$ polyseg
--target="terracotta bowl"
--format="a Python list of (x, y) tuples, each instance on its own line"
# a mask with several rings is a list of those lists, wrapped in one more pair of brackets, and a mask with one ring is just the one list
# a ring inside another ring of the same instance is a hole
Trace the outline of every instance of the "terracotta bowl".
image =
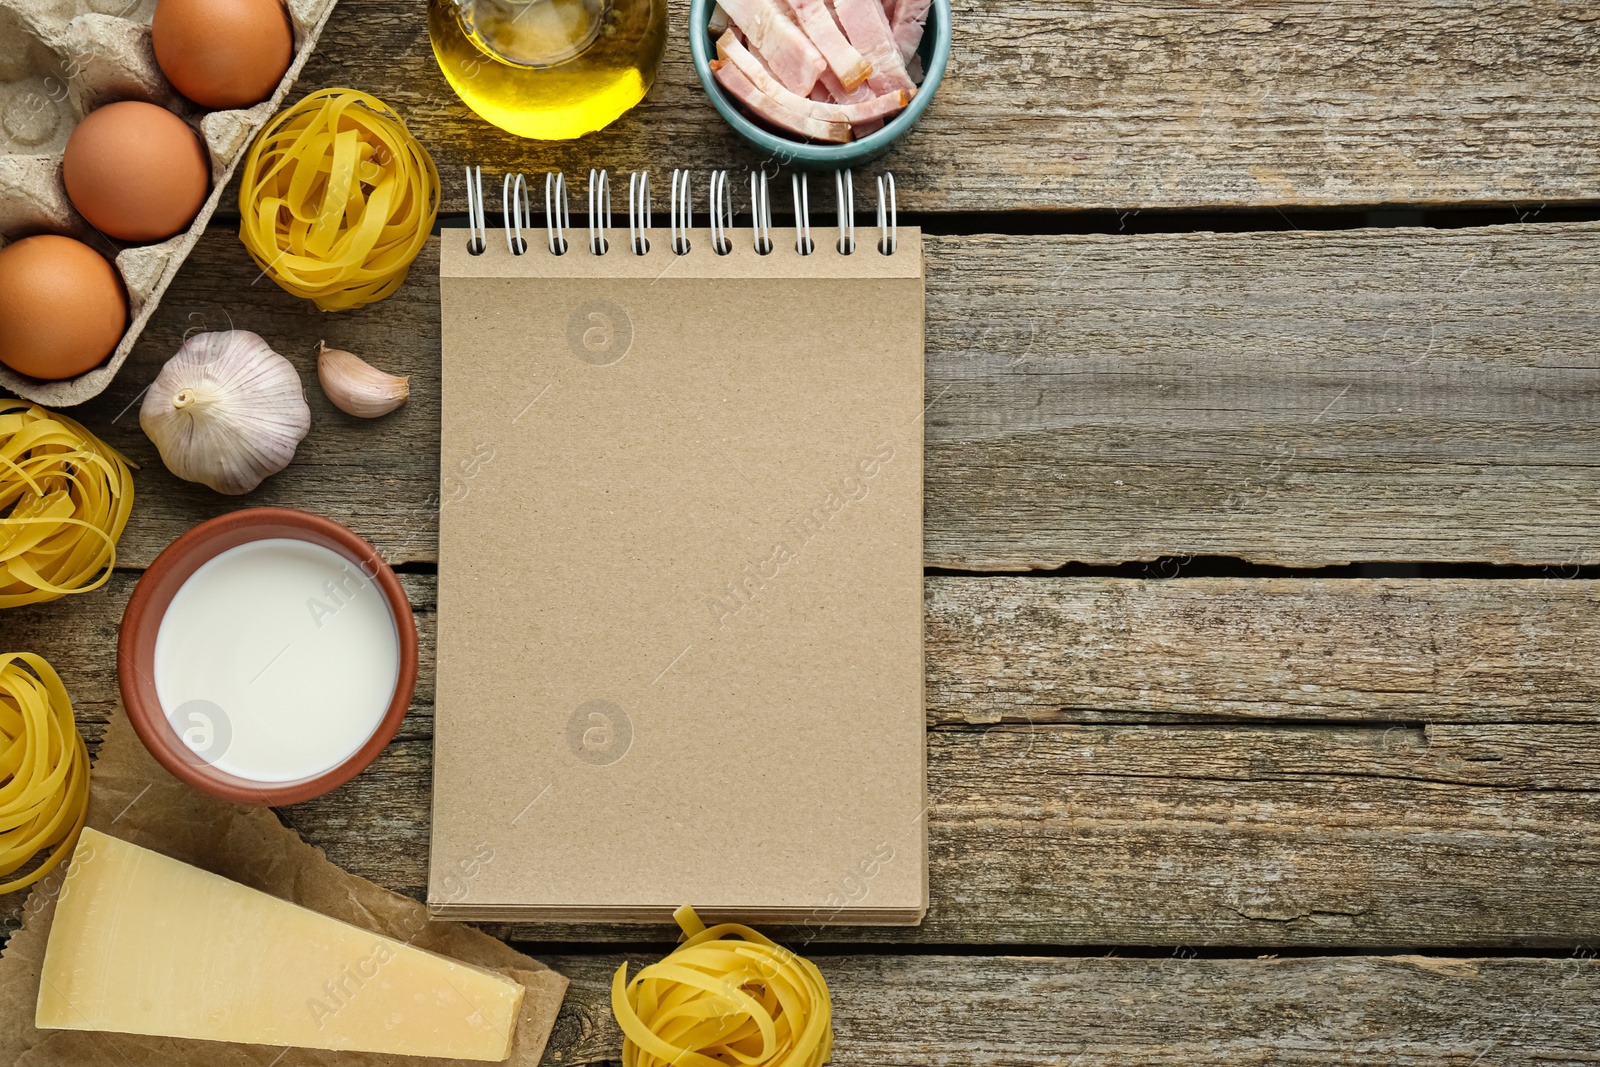
[[(188, 531), (163, 550), (138, 582), (123, 615), (118, 647), (118, 680), (122, 700), (135, 731), (154, 758), (174, 776), (204, 792), (232, 802), (255, 805), (288, 805), (315, 798), (349, 781), (369, 765), (394, 737), (409, 707), (415, 686), (418, 658), (416, 627), (407, 598), (391, 568), (368, 542), (348, 528), (327, 518), (291, 509), (262, 507), (240, 510), (206, 521)], [(377, 583), (395, 621), (399, 642), (399, 673), (392, 699), (376, 731), (358, 751), (327, 772), (295, 781), (262, 783), (229, 774), (201, 758), (175, 733), (157, 695), (154, 680), (154, 656), (159, 627), (169, 605), (184, 582), (209, 560), (229, 549), (249, 542), (273, 538), (297, 539), (325, 547), (347, 558)]]

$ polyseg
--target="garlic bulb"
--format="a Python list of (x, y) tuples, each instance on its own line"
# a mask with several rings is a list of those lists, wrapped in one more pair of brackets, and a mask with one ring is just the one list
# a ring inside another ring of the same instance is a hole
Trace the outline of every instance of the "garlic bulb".
[(290, 362), (271, 350), (263, 338), (249, 331), (232, 330), (196, 334), (186, 339), (177, 353), (167, 362), (147, 392), (140, 411), (140, 427), (156, 445), (167, 468), (179, 478), (199, 482), (228, 495), (244, 494), (287, 465), (310, 427), (310, 412), (298, 374)]
[(333, 404), (344, 412), (363, 418), (374, 418), (387, 414), (405, 403), (409, 395), (409, 377), (392, 375), (377, 369), (349, 352), (328, 348), (324, 342), (319, 342), (318, 377), (325, 393)]

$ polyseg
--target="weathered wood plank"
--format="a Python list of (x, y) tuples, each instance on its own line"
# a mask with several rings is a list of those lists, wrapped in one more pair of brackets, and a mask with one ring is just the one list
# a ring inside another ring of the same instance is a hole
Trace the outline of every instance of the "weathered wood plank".
[(930, 721), (937, 723), (1148, 721), (1153, 718), (1482, 722), (1600, 722), (1600, 672), (1591, 665), (1592, 628), (1600, 623), (1600, 589), (1588, 581), (1174, 579), (1163, 581), (1004, 578), (929, 578), (925, 623)]
[[(1234, 960), (911, 956), (818, 956), (834, 1000), (836, 1066), (909, 1067), (1027, 1064), (1091, 1067), (1187, 1067), (1256, 1065), (1456, 1067), (1595, 1063), (1600, 1060), (1600, 968), (1593, 959), (1445, 959), (1414, 956)], [(619, 1062), (621, 1037), (609, 1010), (609, 983), (616, 966), (652, 963), (652, 956), (566, 956), (545, 960), (572, 980), (546, 1059), (559, 1067)]]
[[(1144, 0), (1114, 4), (1040, 4), (1024, 0), (957, 0), (955, 49), (946, 83), (916, 131), (883, 162), (901, 177), (901, 204), (919, 210), (1232, 207), (1236, 206), (1590, 200), (1600, 197), (1600, 154), (1590, 134), (1600, 103), (1600, 55), (1591, 8), (1558, 0), (1464, 4), (1427, 0), (1375, 5), (1362, 0), (1276, 0), (1242, 7), (1221, 3), (1175, 6)], [(532, 166), (586, 176), (589, 166), (652, 170), (758, 163), (706, 102), (688, 60), (685, 1), (673, 0), (670, 45), (660, 79), (646, 103), (607, 131), (565, 144), (528, 145), (481, 122), (457, 100), (436, 68), (427, 39), (424, 0), (368, 0), (336, 9), (299, 86), (355, 85), (398, 106), (441, 164), (450, 208), (464, 211), (461, 166), (479, 162), (494, 173)]]
[[(1202, 720), (1382, 723), (1600, 723), (1600, 673), (1589, 651), (1600, 641), (1600, 588), (1586, 580), (1173, 579), (1167, 580), (930, 577), (926, 582), (925, 640), (929, 723), (936, 726)], [(116, 702), (115, 645), (121, 615), (139, 572), (118, 571), (105, 589), (59, 602), (0, 613), (0, 643), (46, 655), (64, 675), (86, 728), (99, 725)], [(434, 576), (402, 574), (419, 626), (420, 668), (415, 700), (401, 737), (431, 737), (436, 628)]]
[[(1593, 672), (1581, 656), (1593, 621), (1590, 582), (1202, 581), (941, 578), (928, 581), (932, 912), (917, 931), (848, 931), (835, 936), (930, 942), (1306, 945), (1568, 945), (1600, 936), (1600, 725), (1594, 725)], [(433, 577), (405, 575), (423, 635), (423, 677), (401, 740), (350, 786), (282, 814), (337, 861), (390, 887), (418, 894), (425, 880), (431, 752)], [(104, 592), (0, 615), (6, 646), (40, 651), (62, 671), (90, 734), (115, 705), (114, 626), (135, 576), (122, 571)], [(1279, 719), (1279, 724), (1130, 725), (1071, 721), (1077, 710)], [(577, 940), (637, 940), (632, 927), (515, 927), (519, 936)], [(1326, 726), (1316, 720), (1360, 717), (1366, 689), (1378, 689), (1365, 722)], [(1276, 647), (1248, 630), (1249, 622), (1284, 631)], [(1439, 715), (1429, 713), (1429, 679), (1438, 679)], [(1465, 658), (1438, 651), (1461, 640)]]
[[(1393, 559), (1569, 565), (1593, 562), (1592, 532), (1600, 515), (1600, 356), (1590, 341), (1600, 327), (1600, 273), (1590, 269), (1600, 224), (1568, 224), (1443, 231), (1417, 229), (1135, 237), (941, 237), (928, 240), (927, 562), (988, 571), (1202, 554), (1294, 565)], [(437, 244), (430, 247), (397, 297), (354, 314), (324, 315), (261, 281), (232, 234), (216, 230), (199, 244), (117, 382), (77, 414), (142, 465), (139, 500), (121, 550), (124, 564), (140, 567), (193, 522), (247, 504), (279, 504), (319, 511), (351, 524), (396, 561), (436, 559), (439, 453)], [(171, 478), (137, 426), (136, 399), (187, 330), (232, 324), (258, 331), (302, 368), (313, 408), (313, 428), (293, 466), (245, 498), (227, 498)], [(312, 380), (315, 343), (324, 337), (414, 379), (411, 403), (382, 421), (362, 422), (333, 410)], [(485, 425), (485, 444), (518, 447), (512, 428)], [(470, 479), (456, 479), (446, 495), (471, 492)]]
[(1461, 561), (1559, 565), (1587, 561), (1599, 505), (1600, 441), (1590, 430), (1600, 409), (1600, 356), (1589, 339), (1600, 325), (1600, 274), (1590, 267), (1598, 227), (1578, 226), (1137, 237), (985, 238), (935, 243), (930, 252), (926, 543), (929, 562), (957, 568), (1010, 569), (1186, 555), (1236, 556), (1264, 563), (1309, 566), (1359, 560)]
[[(807, 927), (783, 930), (784, 936), (833, 942), (1020, 945), (1152, 945), (1385, 948), (1404, 944), (1448, 948), (1584, 946), (1600, 940), (1600, 759), (1600, 729), (1593, 727), (1154, 727), (1062, 725), (929, 733), (931, 912), (919, 928)], [(284, 820), (343, 867), (420, 900), (426, 879), (432, 742), (405, 739), (392, 744), (369, 770), (331, 795), (280, 811)], [(667, 937), (664, 928), (589, 924), (505, 924), (488, 927), (506, 940), (633, 942)], [(22, 900), (0, 900), (0, 929), (15, 927)]]
[[(847, 928), (822, 935), (830, 940), (932, 943), (1309, 946), (1570, 946), (1600, 939), (1600, 728), (1589, 726), (1405, 727), (1306, 727), (1053, 725), (930, 732), (928, 746), (931, 907), (925, 923), (914, 929)], [(429, 741), (394, 743), (368, 772), (335, 793), (282, 812), (287, 820), (340, 864), (399, 891), (420, 895), (425, 881), (430, 769)], [(505, 938), (570, 941), (639, 940), (638, 927), (528, 924), (492, 927)], [(495, 820), (486, 816), (484, 833), (492, 845)]]

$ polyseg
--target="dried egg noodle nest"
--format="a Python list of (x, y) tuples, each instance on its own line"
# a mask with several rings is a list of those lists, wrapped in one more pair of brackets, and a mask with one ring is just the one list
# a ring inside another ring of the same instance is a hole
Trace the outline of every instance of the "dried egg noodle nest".
[(611, 994), (613, 1011), (625, 1035), (622, 1060), (625, 1067), (818, 1067), (830, 1060), (832, 1044), (831, 1002), (825, 981), (816, 966), (746, 926), (728, 923), (707, 928), (687, 905), (674, 914), (687, 939), (661, 962), (642, 968), (629, 983), (624, 963), (615, 974)]
[(41, 850), (55, 846), (43, 863), (27, 874), (0, 884), (0, 894), (28, 886), (54, 868), (71, 851), (85, 823), (88, 804), (89, 763), (85, 744), (75, 725), (71, 703), (58, 675), (43, 658), (29, 653), (0, 653), (0, 876), (8, 875), (27, 864)]
[(25, 401), (0, 398), (0, 608), (53, 600), (65, 595), (97, 588), (107, 580), (115, 561), (115, 546), (126, 524), (134, 495), (129, 462), (75, 421)]
[(323, 311), (350, 310), (384, 298), (397, 290), (431, 233), (440, 200), (440, 179), (432, 158), (395, 113), (377, 98), (359, 91), (335, 88), (314, 92), (273, 118), (257, 137), (245, 158), (240, 191), (241, 239), (259, 267), (285, 291), (313, 300)]

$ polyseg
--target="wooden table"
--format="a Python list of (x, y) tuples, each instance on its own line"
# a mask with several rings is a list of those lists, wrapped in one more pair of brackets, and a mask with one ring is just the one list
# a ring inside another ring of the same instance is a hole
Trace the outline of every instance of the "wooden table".
[[(1570, 0), (1269, 0), (1191, 4), (960, 0), (953, 71), (921, 126), (890, 158), (905, 210), (928, 230), (926, 616), (932, 910), (919, 929), (841, 929), (811, 947), (834, 989), (840, 1064), (1475, 1064), (1600, 1062), (1600, 666), (1596, 666), (1600, 410), (1600, 7)], [(393, 560), (415, 603), (425, 654), (417, 698), (398, 741), (356, 782), (281, 816), (348, 869), (420, 897), (427, 853), (439, 411), (435, 241), (396, 298), (355, 314), (323, 315), (256, 276), (225, 213), (215, 220), (111, 391), (74, 413), (141, 464), (134, 515), (108, 590), (0, 616), (1, 645), (40, 651), (61, 669), (91, 738), (115, 707), (114, 636), (129, 589), (156, 553), (189, 525), (246, 503), (304, 507), (348, 522)], [(440, 161), (450, 213), (464, 210), (461, 166), (481, 162), (488, 172), (756, 165), (698, 93), (677, 0), (670, 57), (651, 99), (611, 130), (569, 146), (520, 143), (475, 120), (450, 94), (429, 55), (422, 0), (348, 0), (335, 14), (301, 86), (354, 85), (397, 105)], [(310, 379), (319, 338), (413, 376), (413, 401), (377, 424), (342, 417), (312, 385), (313, 429), (293, 466), (241, 501), (171, 478), (137, 427), (136, 399), (187, 331), (232, 326), (259, 331)], [(574, 978), (550, 1062), (604, 1063), (618, 1054), (603, 987), (619, 958), (651, 959), (669, 940), (661, 928), (497, 927)]]

